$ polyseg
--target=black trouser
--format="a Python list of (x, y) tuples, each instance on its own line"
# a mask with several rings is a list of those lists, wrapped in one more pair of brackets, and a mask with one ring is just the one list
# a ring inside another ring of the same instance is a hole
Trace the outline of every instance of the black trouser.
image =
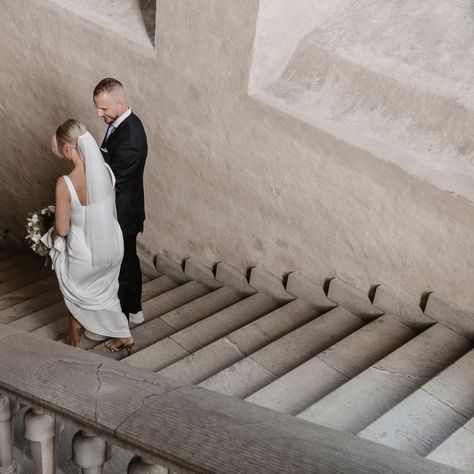
[(130, 313), (136, 313), (142, 310), (141, 302), (142, 282), (142, 277), (139, 259), (137, 255), (136, 244), (137, 235), (124, 235), (124, 253), (119, 276), (119, 289), (118, 294), (123, 313), (128, 317)]

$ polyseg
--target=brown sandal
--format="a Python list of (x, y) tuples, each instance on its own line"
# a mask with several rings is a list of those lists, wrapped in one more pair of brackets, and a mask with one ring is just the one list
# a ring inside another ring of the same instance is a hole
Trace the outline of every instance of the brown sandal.
[(122, 350), (127, 350), (129, 356), (132, 353), (135, 347), (136, 343), (135, 339), (131, 336), (126, 340), (126, 342), (125, 343), (121, 343), (118, 345), (114, 345), (114, 341), (117, 341), (117, 339), (114, 339), (104, 342), (104, 346), (109, 350), (112, 352), (118, 352)]

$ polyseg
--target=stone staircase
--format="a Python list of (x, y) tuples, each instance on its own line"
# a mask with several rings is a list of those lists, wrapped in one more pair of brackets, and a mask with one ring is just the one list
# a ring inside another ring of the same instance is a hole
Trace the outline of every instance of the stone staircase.
[[(82, 348), (171, 378), (183, 384), (193, 384), (316, 423), (442, 463), (474, 472), (474, 355), (472, 337), (472, 318), (430, 295), (426, 309), (400, 301), (384, 288), (377, 288), (372, 300), (338, 279), (330, 281), (326, 291), (295, 274), (290, 274), (284, 287), (280, 281), (258, 269), (251, 269), (249, 280), (224, 263), (217, 265), (215, 274), (189, 259), (183, 271), (180, 266), (158, 259), (157, 267), (143, 260), (143, 306), (145, 322), (131, 330), (137, 341), (136, 351), (128, 357), (126, 352), (110, 353), (103, 345), (83, 338)], [(52, 272), (36, 256), (4, 250), (0, 252), (0, 322), (56, 341), (67, 342), (67, 312)]]

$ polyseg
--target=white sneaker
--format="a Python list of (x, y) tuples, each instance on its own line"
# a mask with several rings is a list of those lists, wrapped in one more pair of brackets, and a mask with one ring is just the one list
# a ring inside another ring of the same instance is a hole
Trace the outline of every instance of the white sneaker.
[(144, 321), (144, 316), (142, 311), (140, 311), (136, 313), (130, 313), (129, 316), (129, 322), (133, 324), (142, 324)]
[(85, 337), (93, 341), (97, 341), (100, 342), (109, 339), (109, 337), (100, 335), (86, 329), (84, 333)]

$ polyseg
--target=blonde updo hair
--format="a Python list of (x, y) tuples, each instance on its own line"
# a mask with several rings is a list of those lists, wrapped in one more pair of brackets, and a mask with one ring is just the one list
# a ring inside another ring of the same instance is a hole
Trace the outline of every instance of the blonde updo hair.
[(55, 134), (52, 139), (52, 150), (55, 155), (59, 157), (64, 157), (62, 152), (63, 148), (67, 145), (71, 145), (76, 148), (78, 138), (82, 135), (87, 131), (84, 125), (80, 122), (74, 119), (69, 119), (57, 127)]

